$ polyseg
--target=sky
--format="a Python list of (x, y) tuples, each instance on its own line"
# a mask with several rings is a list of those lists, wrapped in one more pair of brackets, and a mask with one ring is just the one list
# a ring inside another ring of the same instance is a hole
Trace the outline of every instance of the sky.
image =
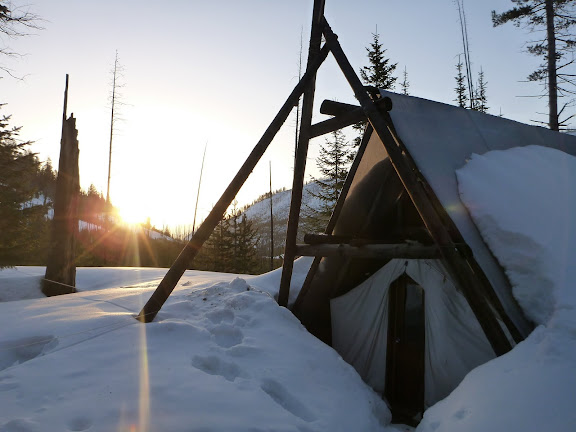
[[(109, 148), (111, 73), (116, 50), (123, 68), (121, 93), (122, 107), (113, 142), (111, 200), (126, 217), (143, 222), (148, 216), (156, 227), (192, 224), (204, 147), (207, 151), (199, 202), (198, 220), (205, 218), (298, 81), (300, 49), (305, 64), (313, 0), (280, 2), (258, 0), (209, 2), (192, 0), (79, 2), (71, 0), (31, 1), (28, 8), (43, 18), (43, 30), (24, 38), (7, 41), (12, 49), (24, 56), (18, 59), (1, 59), (23, 81), (4, 76), (0, 81), (2, 113), (12, 115), (12, 125), (24, 126), (20, 137), (34, 141), (32, 148), (43, 161), (49, 157), (57, 167), (65, 75), (70, 74), (68, 109), (77, 119), (80, 147), (80, 182), (85, 190), (91, 184), (106, 193)], [(325, 14), (356, 71), (367, 62), (365, 49), (376, 30), (392, 62), (398, 62), (398, 76), (406, 67), (412, 95), (453, 104), (455, 65), (462, 50), (457, 8), (453, 0), (399, 2), (388, 0), (327, 0)], [(522, 51), (528, 33), (511, 25), (492, 28), (490, 10), (504, 11), (513, 4), (505, 0), (488, 0), (480, 2), (465, 1), (473, 76), (482, 68), (487, 79), (489, 112), (523, 122), (545, 119), (546, 103), (542, 99), (521, 97), (540, 93), (540, 85), (523, 82), (539, 61)], [(239, 194), (238, 206), (248, 203), (269, 189), (269, 162), (272, 167), (272, 188), (291, 187), (295, 120), (293, 113)], [(355, 104), (354, 97), (331, 56), (318, 74), (316, 100), (332, 99)], [(311, 141), (306, 179), (316, 174), (315, 158), (323, 138)], [(314, 121), (323, 120), (316, 102)]]

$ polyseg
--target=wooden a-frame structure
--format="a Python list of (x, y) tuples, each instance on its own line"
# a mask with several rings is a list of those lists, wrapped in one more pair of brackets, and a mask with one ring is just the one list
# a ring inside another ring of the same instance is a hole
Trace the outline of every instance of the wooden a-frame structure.
[[(511, 342), (499, 322), (504, 323), (507, 331), (516, 343), (524, 337), (508, 317), (493, 288), (456, 227), (436, 197), (434, 192), (420, 172), (396, 132), (388, 111), (392, 108), (390, 99), (382, 98), (374, 89), (363, 86), (343, 51), (337, 38), (324, 17), (324, 0), (315, 0), (306, 72), (293, 90), (224, 193), (178, 257), (137, 317), (142, 322), (151, 322), (171, 293), (183, 274), (224, 215), (227, 209), (303, 93), (302, 115), (295, 162), (291, 204), (287, 229), (286, 246), (278, 302), (282, 306), (287, 306), (294, 259), (298, 256), (307, 255), (315, 258), (297, 303), (310, 285), (322, 256), (338, 254), (353, 257), (406, 258), (439, 258), (467, 300), (495, 354), (502, 355), (511, 349)], [(382, 244), (368, 239), (361, 245), (331, 235), (369, 137), (372, 133), (376, 133), (384, 146), (395, 172), (422, 220), (432, 241), (432, 245)], [(312, 236), (309, 245), (296, 245), (296, 238), (303, 191), (305, 169), (309, 139), (353, 124), (363, 120), (369, 121), (365, 136), (333, 214), (323, 236)], [(312, 114), (317, 70), (331, 52), (359, 102), (360, 107), (326, 101), (320, 111), (335, 117), (312, 126)], [(326, 42), (322, 47), (322, 36)]]

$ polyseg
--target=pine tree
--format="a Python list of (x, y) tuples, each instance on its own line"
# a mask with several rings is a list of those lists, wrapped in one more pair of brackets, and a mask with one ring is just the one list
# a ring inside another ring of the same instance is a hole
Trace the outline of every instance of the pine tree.
[(54, 201), (56, 188), (57, 174), (54, 170), (52, 164), (51, 160), (49, 157), (46, 162), (41, 166), (37, 174), (35, 182), (35, 187), (39, 195), (43, 198), (44, 204), (51, 206)]
[(456, 82), (455, 93), (456, 91), (456, 99), (453, 101), (457, 102), (458, 106), (463, 108), (467, 108), (468, 100), (467, 90), (466, 83), (466, 77), (463, 72), (463, 65), (459, 56), (458, 62), (456, 65), (457, 70), (457, 74), (455, 78)]
[(234, 247), (234, 253), (235, 259), (233, 272), (235, 273), (248, 274), (256, 272), (258, 264), (256, 258), (257, 248), (259, 240), (255, 229), (253, 228), (252, 223), (244, 213), (240, 216), (236, 216), (234, 219), (234, 234), (235, 238)]
[(194, 268), (203, 270), (232, 273), (241, 273), (248, 274), (257, 272), (258, 268), (256, 257), (259, 238), (249, 219), (238, 210), (234, 208), (229, 215), (220, 222), (210, 237), (204, 245), (194, 262)]
[(488, 111), (486, 91), (487, 82), (485, 81), (484, 74), (482, 68), (478, 75), (478, 80), (477, 82), (475, 98), (473, 108), (474, 109), (480, 112), (485, 113)]
[[(366, 48), (368, 59), (368, 66), (365, 66), (360, 69), (360, 76), (364, 84), (368, 86), (373, 86), (378, 88), (392, 90), (398, 77), (394, 77), (393, 74), (397, 67), (397, 63), (390, 63), (389, 59), (385, 57), (385, 50), (379, 40), (380, 36), (377, 32), (372, 34), (373, 40), (369, 47)], [(355, 147), (359, 146), (366, 126), (366, 122), (359, 122), (352, 127), (359, 133), (353, 141)]]
[(529, 42), (526, 47), (527, 52), (538, 57), (542, 58), (543, 62), (538, 69), (528, 75), (528, 80), (545, 82), (546, 93), (548, 97), (549, 114), (547, 123), (550, 129), (559, 130), (572, 116), (561, 120), (559, 117), (568, 106), (570, 102), (566, 103), (559, 110), (558, 99), (564, 96), (572, 96), (574, 92), (574, 75), (566, 71), (566, 67), (574, 62), (573, 52), (576, 47), (576, 38), (573, 30), (576, 23), (576, 0), (511, 0), (516, 6), (502, 13), (492, 12), (492, 22), (495, 27), (511, 21), (517, 28), (523, 23), (531, 33), (539, 33), (544, 35)]
[(320, 154), (316, 160), (316, 164), (321, 174), (321, 178), (314, 178), (313, 180), (318, 186), (318, 192), (309, 192), (312, 197), (316, 198), (319, 202), (318, 208), (314, 209), (309, 207), (305, 208), (304, 226), (307, 231), (312, 232), (321, 232), (325, 227), (331, 215), (343, 185), (348, 174), (348, 169), (353, 152), (343, 133), (338, 130), (333, 132), (330, 139), (326, 139), (325, 144), (320, 147)]
[(397, 63), (390, 63), (390, 60), (384, 57), (386, 51), (380, 42), (378, 33), (373, 33), (373, 40), (369, 48), (366, 48), (368, 55), (369, 65), (361, 68), (360, 73), (362, 79), (365, 85), (370, 85), (382, 89), (393, 89), (397, 78), (392, 75), (397, 67)]
[(42, 228), (46, 207), (42, 205), (36, 205), (31, 202), (38, 191), (35, 183), (39, 172), (40, 165), (36, 155), (28, 150), (29, 142), (22, 142), (18, 138), (21, 127), (9, 127), (10, 116), (1, 116), (0, 121), (0, 268), (20, 264), (25, 264), (30, 262), (29, 254), (37, 248), (40, 238), (38, 230)]

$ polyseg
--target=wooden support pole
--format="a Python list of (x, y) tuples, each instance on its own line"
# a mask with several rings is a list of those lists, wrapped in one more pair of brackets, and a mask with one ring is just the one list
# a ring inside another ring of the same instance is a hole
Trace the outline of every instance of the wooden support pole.
[(301, 80), (295, 87), (246, 160), (236, 175), (206, 218), (183, 249), (137, 317), (142, 322), (151, 322), (155, 317), (204, 243), (209, 237), (224, 215), (227, 209), (246, 180), (257, 164), (282, 125), (283, 125), (297, 101), (310, 81), (314, 79), (317, 70), (326, 58), (329, 52), (328, 48), (324, 46), (311, 64)]
[(439, 248), (435, 246), (427, 246), (408, 244), (369, 244), (362, 246), (353, 246), (349, 244), (319, 244), (317, 245), (297, 245), (297, 254), (301, 256), (328, 257), (360, 258), (367, 259), (380, 259), (384, 260), (399, 259), (438, 259), (442, 257)]
[(343, 51), (336, 36), (329, 27), (327, 22), (324, 22), (324, 35), (332, 53), (343, 73), (353, 90), (368, 119), (381, 140), (387, 151), (391, 162), (417, 210), (435, 242), (441, 249), (444, 262), (468, 301), (496, 355), (501, 355), (511, 350), (511, 345), (495, 317), (493, 312), (483, 293), (483, 288), (468, 262), (464, 259), (454, 243), (412, 168), (408, 165), (395, 136), (391, 133), (388, 125), (379, 109), (370, 98)]
[[(296, 153), (291, 200), (287, 229), (283, 267), (278, 296), (278, 305), (287, 307), (296, 248), (296, 241), (302, 197), (305, 171), (313, 109), (315, 89), (315, 83), (316, 73), (310, 81), (304, 93), (299, 138)], [(313, 16), (312, 21), (308, 60), (306, 72), (308, 72), (318, 56), (322, 38), (322, 26), (325, 0), (314, 0)]]

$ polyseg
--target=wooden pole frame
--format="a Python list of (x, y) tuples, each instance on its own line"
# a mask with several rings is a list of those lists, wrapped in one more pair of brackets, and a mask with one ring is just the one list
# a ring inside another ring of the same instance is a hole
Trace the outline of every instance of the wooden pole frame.
[(317, 71), (330, 52), (326, 44), (309, 63), (306, 73), (295, 87), (250, 154), (236, 175), (209, 214), (180, 253), (148, 301), (137, 316), (138, 320), (144, 323), (152, 322), (157, 314), (174, 289), (176, 285), (199, 251), (202, 246), (222, 219), (227, 209), (246, 180), (249, 176), (279, 130), (286, 120), (297, 101), (304, 92), (315, 79)]

